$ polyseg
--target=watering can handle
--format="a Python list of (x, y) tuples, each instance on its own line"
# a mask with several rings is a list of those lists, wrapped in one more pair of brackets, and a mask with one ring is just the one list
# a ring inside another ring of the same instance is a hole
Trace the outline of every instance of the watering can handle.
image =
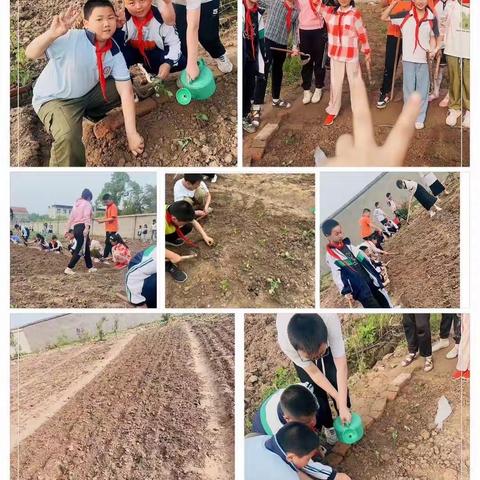
[[(206, 64), (205, 65), (205, 60), (203, 58), (199, 58), (197, 61), (197, 66), (198, 64), (199, 69), (204, 68)], [(191, 84), (193, 81), (187, 74), (187, 84)]]

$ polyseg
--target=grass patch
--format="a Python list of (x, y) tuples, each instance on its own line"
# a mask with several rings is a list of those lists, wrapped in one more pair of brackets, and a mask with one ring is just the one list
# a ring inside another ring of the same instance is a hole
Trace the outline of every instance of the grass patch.
[(33, 62), (26, 57), (25, 50), (23, 47), (18, 44), (17, 32), (12, 23), (11, 24), (10, 32), (11, 36), (11, 55), (10, 78), (10, 83), (11, 87), (16, 86), (26, 86), (34, 80), (34, 75)]
[(329, 272), (321, 276), (320, 283), (320, 292), (323, 292), (330, 288), (330, 287), (333, 283), (333, 279), (331, 273)]
[(299, 57), (293, 57), (287, 56), (284, 65), (283, 72), (284, 72), (282, 84), (289, 86), (298, 84), (300, 80), (301, 76), (301, 71), (302, 67), (301, 62)]

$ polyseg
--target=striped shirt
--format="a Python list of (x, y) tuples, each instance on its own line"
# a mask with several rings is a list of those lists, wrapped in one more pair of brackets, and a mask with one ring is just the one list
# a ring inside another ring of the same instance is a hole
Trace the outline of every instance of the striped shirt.
[(287, 28), (287, 9), (284, 4), (284, 0), (259, 0), (258, 3), (259, 7), (265, 9), (265, 38), (266, 38), (276, 43), (287, 46), (289, 39), (291, 33), (292, 35), (293, 48), (296, 48), (299, 43), (298, 28), (298, 23), (299, 13), (298, 9), (293, 6), (290, 32)]
[(337, 10), (333, 7), (328, 7), (320, 3), (319, 12), (323, 17), (327, 26), (328, 34), (328, 54), (331, 59), (342, 62), (347, 62), (358, 61), (359, 57), (359, 45), (362, 52), (366, 55), (370, 53), (370, 47), (368, 41), (367, 32), (362, 19), (361, 13), (355, 8), (351, 6), (345, 11)]

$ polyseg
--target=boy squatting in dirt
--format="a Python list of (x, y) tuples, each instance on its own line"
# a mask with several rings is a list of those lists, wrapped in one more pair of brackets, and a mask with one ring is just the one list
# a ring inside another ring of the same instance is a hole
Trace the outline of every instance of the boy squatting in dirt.
[(86, 166), (85, 149), (82, 140), (82, 121), (84, 116), (98, 121), (121, 102), (129, 148), (135, 156), (142, 153), (144, 149), (144, 141), (136, 129), (135, 107), (133, 89), (128, 68), (119, 46), (112, 38), (117, 26), (117, 18), (112, 4), (107, 0), (88, 0), (83, 7), (84, 30), (72, 29), (79, 15), (79, 11), (72, 6), (62, 14), (54, 16), (49, 29), (30, 43), (26, 49), (26, 56), (31, 59), (38, 59), (46, 55), (48, 62), (35, 84), (33, 92), (33, 107), (46, 129), (53, 137), (50, 166)]
[(307, 480), (312, 478), (326, 480), (351, 480), (347, 474), (336, 472), (333, 468), (311, 460), (317, 453), (318, 443), (318, 436), (309, 426), (298, 422), (291, 422), (279, 429), (277, 433), (272, 436), (264, 435), (251, 436), (245, 440), (245, 480)]
[[(197, 220), (195, 220), (195, 212), (192, 206), (189, 202), (183, 200), (174, 202), (170, 205), (166, 205), (165, 228), (165, 241), (166, 245), (177, 247), (185, 243), (190, 246), (195, 248), (198, 246), (186, 237), (194, 228), (202, 237), (205, 243), (209, 246), (213, 246), (214, 242), (213, 238), (209, 237)], [(190, 257), (190, 256), (182, 256), (169, 249), (165, 249), (165, 271), (171, 274), (175, 282), (184, 283), (188, 278), (187, 274), (177, 267), (178, 263)]]
[(182, 179), (177, 180), (174, 186), (174, 202), (184, 200), (191, 204), (195, 209), (195, 217), (198, 219), (205, 217), (212, 212), (212, 208), (210, 206), (212, 198), (208, 188), (206, 184), (203, 180), (204, 176), (203, 174), (185, 174)]
[(349, 302), (355, 300), (360, 302), (364, 308), (392, 308), (393, 306), (383, 284), (381, 275), (368, 258), (358, 247), (351, 245), (350, 240), (344, 237), (342, 228), (336, 220), (328, 219), (321, 226), (323, 233), (329, 242), (326, 246), (326, 263), (330, 267), (333, 279), (341, 294), (345, 296)]

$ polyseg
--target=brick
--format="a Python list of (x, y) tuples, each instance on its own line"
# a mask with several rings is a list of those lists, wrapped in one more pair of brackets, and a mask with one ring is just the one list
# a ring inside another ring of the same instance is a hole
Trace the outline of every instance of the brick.
[(338, 442), (337, 442), (333, 448), (332, 451), (332, 453), (345, 457), (347, 454), (351, 446), (350, 445)]
[(398, 388), (402, 388), (411, 378), (411, 373), (401, 373), (393, 380), (392, 380), (391, 384), (400, 387)]
[(279, 127), (279, 123), (267, 123), (254, 138), (254, 146), (256, 142), (264, 142), (266, 143), (273, 134)]
[(336, 467), (337, 466), (343, 461), (343, 457), (339, 455), (334, 453), (330, 453), (326, 458), (326, 463), (332, 467)]
[(386, 401), (391, 401), (395, 400), (398, 395), (398, 390), (387, 390), (385, 393), (385, 398), (388, 400)]
[(372, 406), (370, 414), (376, 420), (381, 417), (385, 409), (387, 400), (385, 397), (380, 397), (375, 400), (375, 401)]

